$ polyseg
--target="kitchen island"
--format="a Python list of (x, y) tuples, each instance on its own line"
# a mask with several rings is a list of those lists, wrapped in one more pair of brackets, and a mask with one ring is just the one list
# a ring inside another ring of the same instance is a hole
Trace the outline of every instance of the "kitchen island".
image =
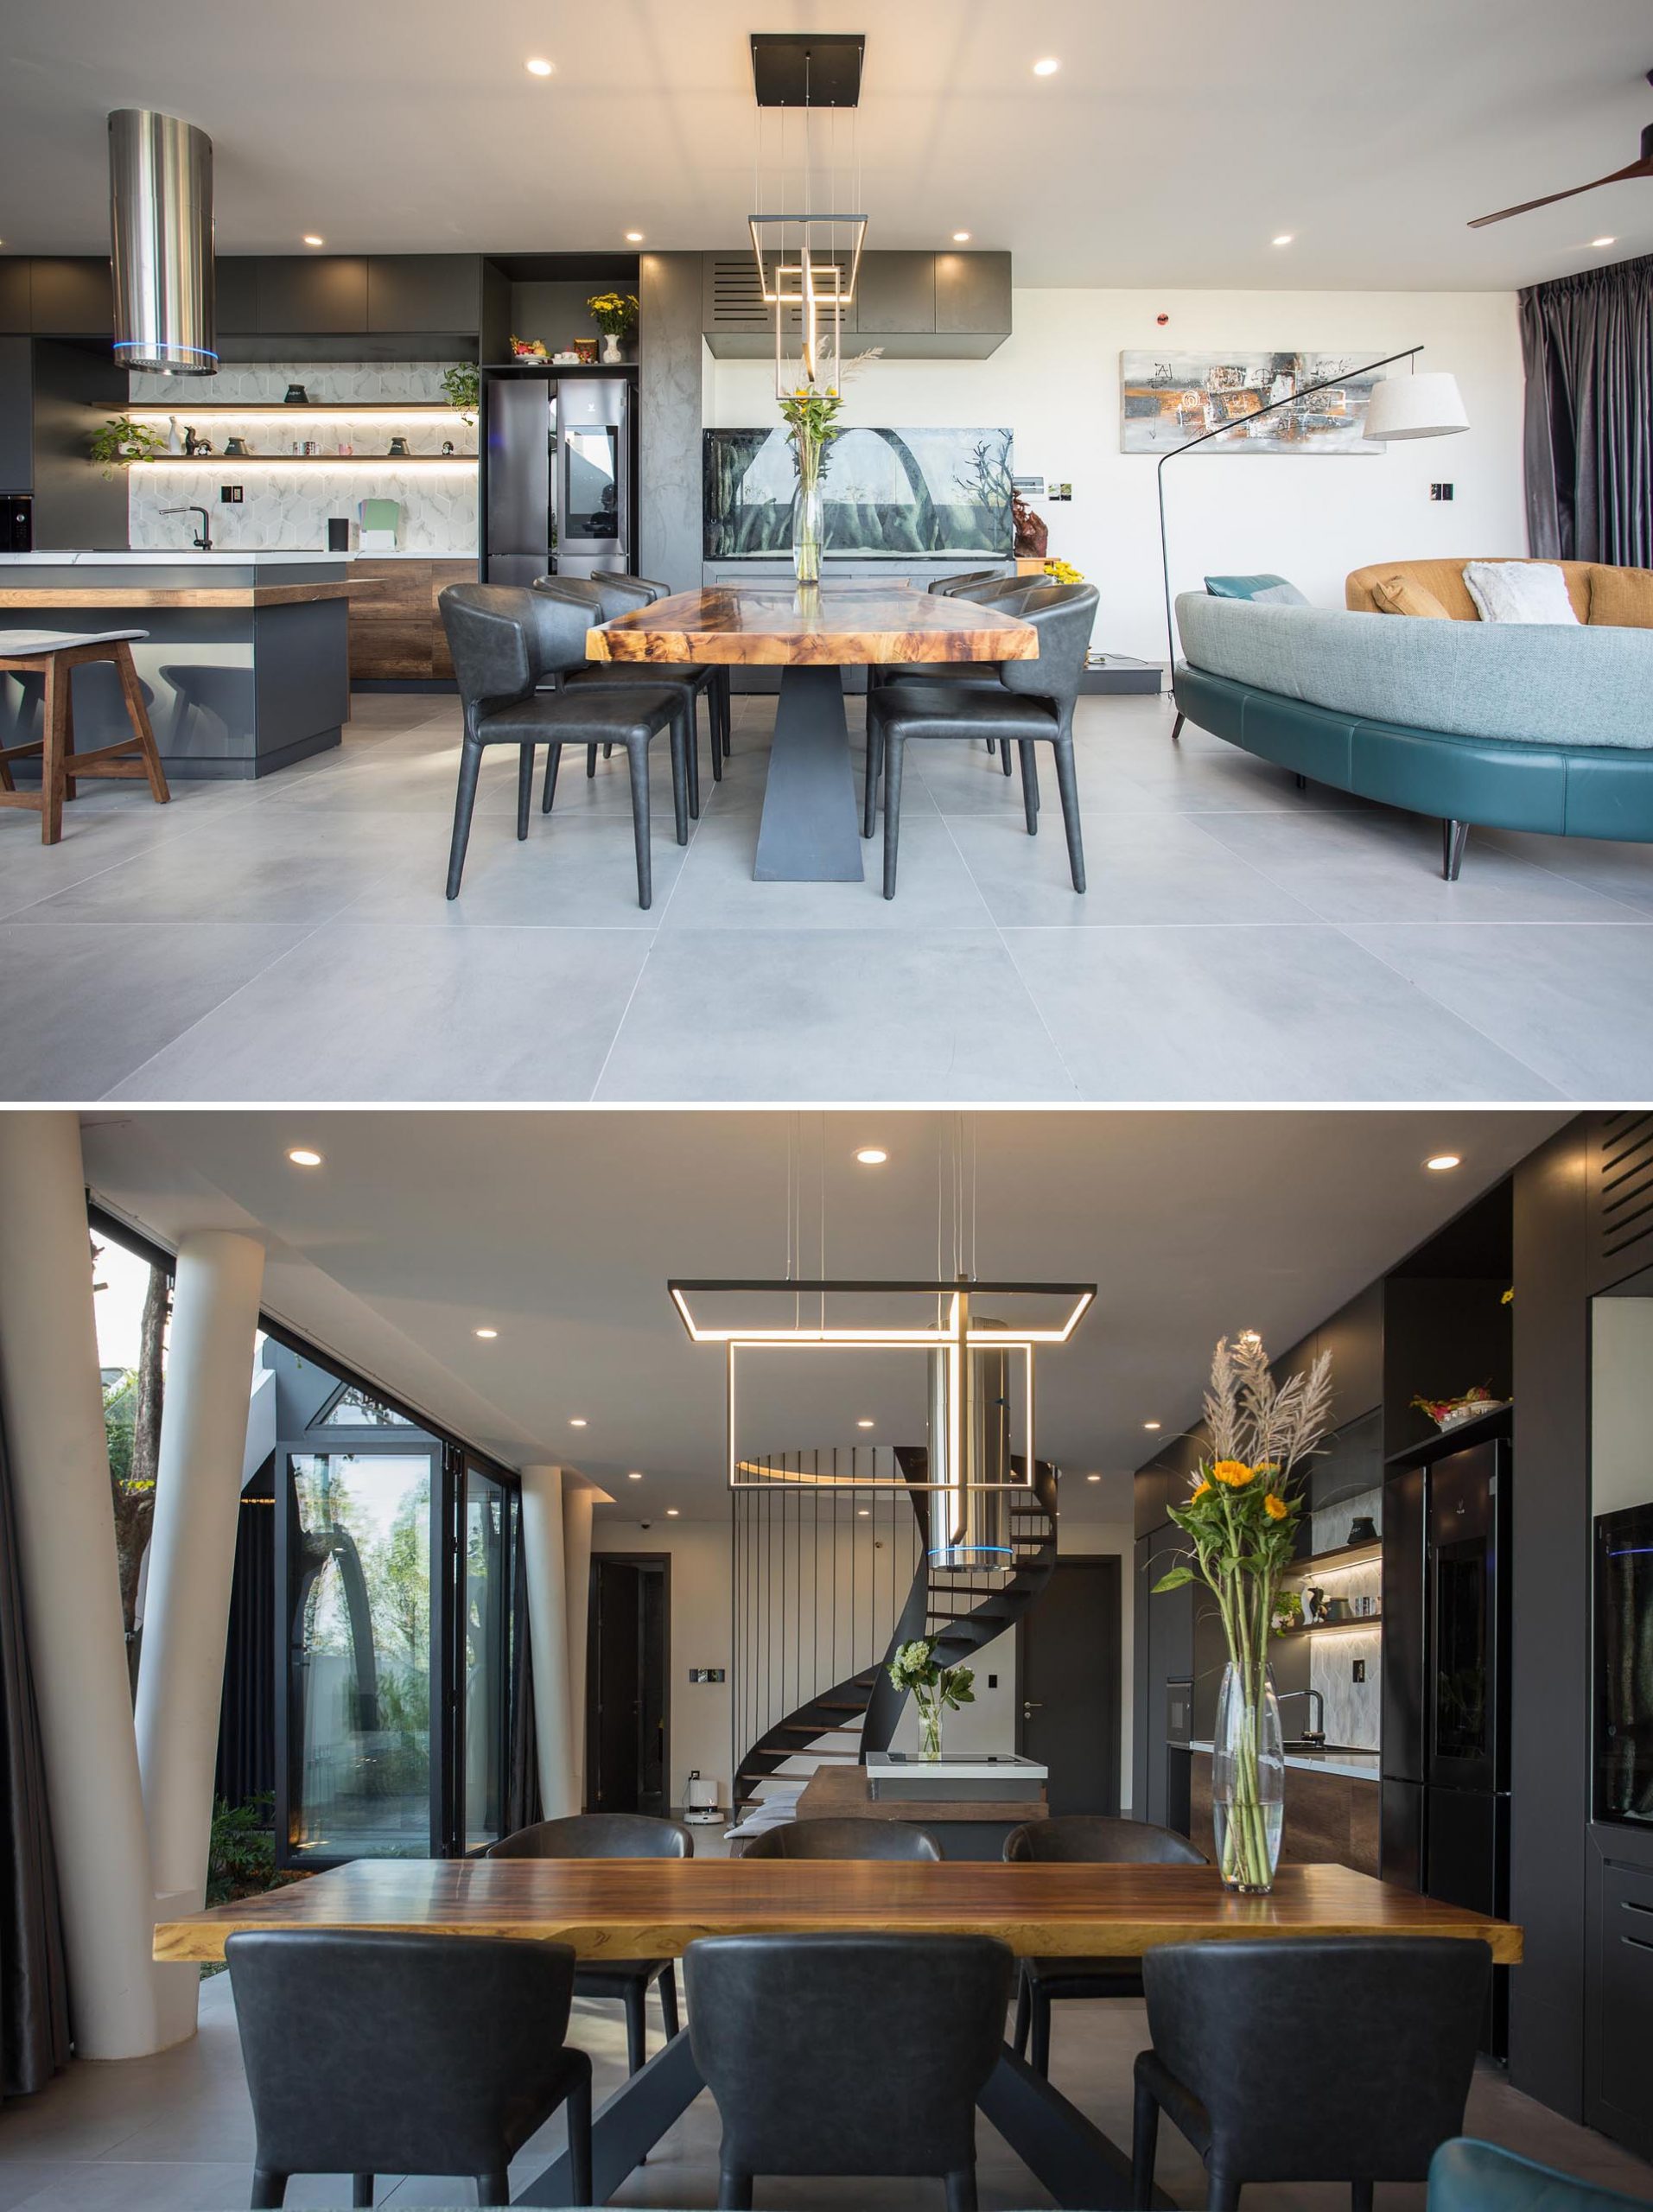
[[(1333, 1746), (1323, 1750), (1301, 1749), (1285, 1752), (1286, 1792), (1281, 1859), (1282, 1864), (1334, 1862), (1376, 1877), (1379, 1871), (1380, 1759), (1377, 1751)], [(1191, 1826), (1192, 1840), (1208, 1853), (1212, 1850), (1211, 1789), (1212, 1745), (1208, 1742), (1192, 1742)]]
[[(345, 557), (306, 552), (62, 551), (0, 555), (0, 632), (23, 627), (86, 633), (130, 628), (149, 633), (132, 650), (162, 762), (170, 779), (257, 779), (340, 743), (349, 709), (346, 608), (353, 588)], [(91, 664), (74, 671), (75, 744), (86, 751), (127, 734), (130, 727), (113, 669)], [(41, 691), (37, 682), (10, 677), (0, 688), (0, 746), (25, 743), (40, 735)]]

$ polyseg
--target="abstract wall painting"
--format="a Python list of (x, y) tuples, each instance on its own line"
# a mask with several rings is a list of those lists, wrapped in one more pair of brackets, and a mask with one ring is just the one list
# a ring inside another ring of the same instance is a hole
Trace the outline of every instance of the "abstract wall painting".
[[(1124, 352), (1121, 355), (1122, 452), (1162, 455), (1213, 429), (1232, 424), (1230, 435), (1201, 448), (1202, 455), (1236, 453), (1326, 455), (1376, 454), (1383, 448), (1361, 434), (1376, 376), (1350, 374), (1362, 357), (1319, 353), (1207, 352), (1182, 353)], [(1331, 386), (1247, 427), (1247, 419), (1274, 403), (1330, 378)]]

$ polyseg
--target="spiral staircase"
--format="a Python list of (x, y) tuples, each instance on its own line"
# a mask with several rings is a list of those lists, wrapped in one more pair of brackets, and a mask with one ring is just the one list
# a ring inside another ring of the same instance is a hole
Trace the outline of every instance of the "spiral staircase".
[[(924, 1488), (928, 1457), (923, 1447), (899, 1447), (894, 1453), (917, 1524), (918, 1567), (881, 1659), (819, 1688), (757, 1733), (736, 1762), (733, 1793), (737, 1820), (758, 1797), (765, 1782), (782, 1774), (788, 1780), (802, 1779), (823, 1764), (861, 1764), (868, 1752), (888, 1749), (908, 1694), (892, 1686), (887, 1669), (899, 1645), (922, 1637), (933, 1640), (936, 1657), (944, 1667), (960, 1663), (1024, 1617), (1047, 1586), (1057, 1560), (1058, 1469), (1035, 1459), (1031, 1486), (1008, 1501), (1012, 1561), (1007, 1567), (967, 1572), (932, 1566), (930, 1556), (932, 1492)], [(1019, 1474), (1026, 1464), (1018, 1459), (1012, 1463)]]

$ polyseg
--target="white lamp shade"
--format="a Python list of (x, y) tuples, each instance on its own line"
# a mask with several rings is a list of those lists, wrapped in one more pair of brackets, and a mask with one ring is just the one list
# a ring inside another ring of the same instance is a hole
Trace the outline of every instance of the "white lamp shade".
[(1363, 429), (1364, 438), (1387, 442), (1430, 437), (1465, 431), (1469, 426), (1466, 410), (1454, 375), (1438, 372), (1396, 376), (1383, 379), (1375, 386)]

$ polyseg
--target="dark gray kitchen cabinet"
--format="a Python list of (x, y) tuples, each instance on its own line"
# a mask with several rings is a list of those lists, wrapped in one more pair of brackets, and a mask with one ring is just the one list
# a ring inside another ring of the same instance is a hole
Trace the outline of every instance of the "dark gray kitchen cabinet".
[(367, 329), (368, 265), (365, 257), (318, 255), (308, 257), (269, 257), (260, 259), (257, 276), (258, 331), (264, 335), (359, 334)]
[(857, 334), (874, 340), (885, 333), (930, 334), (937, 329), (937, 256), (928, 251), (892, 251), (863, 255), (856, 286), (855, 309)]
[(367, 330), (385, 334), (475, 334), (480, 327), (480, 262), (476, 255), (370, 256), (367, 265)]
[(1007, 252), (943, 252), (935, 256), (936, 330), (941, 335), (1002, 337), (1011, 330), (1011, 256)]
[(28, 334), (31, 327), (30, 300), (30, 263), (26, 257), (0, 257), (0, 334)]
[(258, 260), (252, 256), (219, 257), (215, 261), (216, 327), (220, 336), (251, 336), (258, 334)]
[(30, 264), (30, 327), (36, 335), (64, 337), (98, 337), (110, 341), (113, 333), (112, 284), (109, 261), (100, 257), (36, 257)]
[(0, 492), (27, 493), (33, 489), (33, 372), (31, 343), (25, 335), (0, 334)]

